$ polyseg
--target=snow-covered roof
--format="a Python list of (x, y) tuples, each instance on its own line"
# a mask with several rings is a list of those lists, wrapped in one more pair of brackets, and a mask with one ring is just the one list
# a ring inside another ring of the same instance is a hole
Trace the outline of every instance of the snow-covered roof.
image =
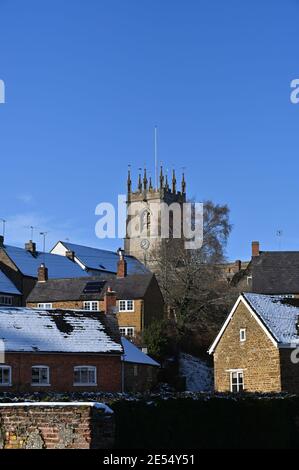
[(299, 298), (292, 298), (282, 295), (266, 295), (250, 293), (241, 294), (212, 345), (209, 350), (210, 355), (214, 352), (217, 345), (241, 302), (245, 304), (253, 316), (267, 335), (277, 347), (283, 347), (295, 345), (299, 343), (299, 337), (296, 326), (299, 319)]
[(17, 295), (21, 295), (20, 291), (19, 291), (8, 277), (0, 270), (0, 293), (4, 294)]
[(5, 245), (4, 250), (23, 275), (37, 278), (38, 269), (43, 262), (48, 269), (49, 278), (72, 278), (88, 276), (82, 268), (76, 263), (67, 258), (49, 253), (37, 252), (34, 254), (22, 248)]
[(51, 310), (47, 311), (24, 308), (10, 308), (0, 307), (0, 339), (4, 341), (5, 348), (5, 352), (31, 352), (96, 353), (122, 353), (123, 349), (121, 343), (117, 326), (112, 317), (96, 312), (92, 312), (65, 310)]
[(261, 294), (244, 293), (243, 296), (254, 310), (263, 322), (268, 330), (276, 340), (278, 343), (287, 344), (299, 342), (299, 337), (297, 333), (296, 324), (298, 322), (299, 314), (299, 299), (294, 299), (281, 296), (259, 295)]
[[(117, 273), (117, 264), (119, 260), (119, 256), (116, 252), (80, 245), (62, 241), (64, 242), (60, 242), (51, 250), (54, 252), (57, 245), (61, 243), (66, 249), (75, 253), (75, 257), (88, 269), (104, 272)], [(125, 255), (127, 263), (128, 274), (137, 274), (148, 273), (149, 271), (139, 260), (132, 256)]]
[(128, 340), (126, 338), (122, 337), (121, 342), (122, 340), (123, 350), (124, 348), (123, 362), (130, 363), (140, 364), (154, 366), (160, 366), (160, 364), (144, 353), (132, 343)]

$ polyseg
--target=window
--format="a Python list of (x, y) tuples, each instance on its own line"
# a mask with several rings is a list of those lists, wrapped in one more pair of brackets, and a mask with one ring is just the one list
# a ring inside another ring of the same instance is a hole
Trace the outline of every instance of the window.
[(52, 303), (39, 303), (38, 306), (39, 309), (47, 310), (52, 309)]
[(134, 337), (135, 335), (135, 328), (133, 327), (120, 327), (119, 330), (121, 335), (123, 336), (130, 337)]
[(12, 385), (11, 380), (11, 367), (2, 365), (1, 367), (0, 365), (0, 386), (10, 386)]
[(0, 296), (0, 304), (3, 305), (12, 306), (13, 302), (13, 297), (9, 296)]
[(230, 386), (231, 392), (236, 393), (242, 392), (244, 389), (244, 378), (243, 371), (241, 370), (237, 370), (235, 371), (231, 371), (230, 374)]
[(134, 301), (132, 300), (120, 300), (119, 303), (119, 312), (133, 312), (134, 310)]
[(92, 366), (79, 366), (74, 368), (74, 385), (77, 386), (92, 386), (97, 385), (97, 371), (96, 367)]
[(240, 329), (240, 342), (245, 342), (246, 340), (246, 329)]
[(84, 310), (89, 311), (99, 311), (99, 302), (97, 301), (85, 301), (83, 305)]
[(45, 366), (33, 366), (32, 369), (32, 386), (48, 386), (50, 385), (49, 380), (49, 367)]

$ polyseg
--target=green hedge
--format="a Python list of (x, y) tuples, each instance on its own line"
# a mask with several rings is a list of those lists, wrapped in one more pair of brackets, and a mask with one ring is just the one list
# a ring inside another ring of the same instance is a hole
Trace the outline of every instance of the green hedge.
[(115, 412), (117, 434), (115, 447), (121, 449), (185, 449), (258, 448), (299, 448), (299, 424), (296, 428), (296, 416), (299, 420), (299, 397), (277, 398), (250, 397), (237, 399), (229, 397), (212, 397), (198, 400), (186, 398), (171, 399), (165, 400), (160, 399), (149, 402), (141, 401), (120, 401), (111, 405)]

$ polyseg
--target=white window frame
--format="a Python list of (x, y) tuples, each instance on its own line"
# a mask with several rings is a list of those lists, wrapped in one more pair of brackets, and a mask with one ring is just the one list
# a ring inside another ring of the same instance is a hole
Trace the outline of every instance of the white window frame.
[(13, 297), (8, 295), (0, 295), (0, 305), (11, 306), (13, 305)]
[(51, 303), (38, 303), (38, 309), (47, 310), (49, 310), (53, 308), (53, 304)]
[[(46, 387), (50, 386), (50, 370), (49, 366), (41, 365), (33, 365), (31, 368), (31, 386), (34, 387)], [(47, 372), (47, 383), (40, 383), (42, 382), (35, 383), (33, 382), (33, 378), (32, 373), (33, 375), (33, 369), (38, 369), (39, 371), (39, 381), (40, 379), (41, 370), (46, 370)]]
[[(97, 367), (95, 366), (79, 365), (81, 366), (75, 366), (73, 370), (74, 374), (74, 381), (73, 385), (76, 387), (89, 387), (87, 386), (93, 387), (97, 386)], [(75, 373), (82, 370), (83, 369), (87, 369), (88, 373), (91, 372), (93, 372), (95, 381), (91, 383), (92, 382), (85, 382), (87, 383), (81, 382), (76, 382), (75, 379)]]
[[(135, 310), (135, 304), (134, 300), (130, 300), (130, 299), (128, 300), (119, 300), (119, 313), (128, 312), (134, 312)], [(132, 308), (129, 308), (128, 305), (130, 303), (132, 303)]]
[[(101, 310), (99, 308), (99, 301), (84, 301), (83, 304), (83, 308), (85, 311), (89, 311), (93, 312)], [(97, 307), (94, 310), (93, 305)]]
[(246, 329), (245, 328), (241, 328), (240, 331), (240, 342), (246, 342), (247, 337), (246, 333)]
[[(121, 335), (126, 337), (133, 338), (135, 337), (135, 327), (119, 327), (119, 330)], [(132, 334), (128, 334), (128, 330), (132, 330)], [(123, 330), (125, 331), (122, 331)]]
[[(242, 369), (233, 369), (229, 371), (230, 375), (230, 389), (231, 393), (239, 393), (244, 392), (245, 388), (244, 379), (244, 370)], [(237, 383), (238, 384), (233, 384), (233, 374), (238, 374)], [(237, 385), (237, 391), (233, 391), (233, 386)], [(239, 379), (239, 375), (242, 374), (242, 383)], [(240, 389), (242, 385), (242, 390), (240, 390)]]
[(9, 381), (8, 383), (4, 383), (0, 382), (0, 387), (8, 387), (12, 386), (12, 367), (4, 364), (2, 365), (0, 365), (0, 369), (1, 371), (6, 370), (8, 370), (9, 374)]

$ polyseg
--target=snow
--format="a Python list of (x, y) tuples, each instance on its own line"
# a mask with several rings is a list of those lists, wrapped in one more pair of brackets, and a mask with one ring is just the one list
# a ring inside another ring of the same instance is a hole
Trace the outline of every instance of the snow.
[(291, 304), (295, 300), (284, 298), (280, 296), (263, 295), (259, 294), (245, 293), (244, 296), (247, 301), (253, 309), (262, 320), (271, 334), (279, 343), (287, 345), (294, 344), (299, 342), (296, 326), (299, 316), (299, 307)]
[(123, 362), (130, 363), (141, 364), (160, 367), (160, 364), (152, 359), (152, 358), (145, 354), (133, 344), (128, 340), (126, 338), (122, 338), (122, 343), (124, 350), (125, 354), (123, 356)]
[(179, 363), (180, 375), (186, 378), (186, 390), (190, 392), (209, 392), (213, 391), (213, 369), (208, 366), (206, 362), (198, 358), (186, 353), (181, 353)]
[(81, 353), (100, 353), (111, 352), (122, 353), (123, 349), (121, 344), (113, 340), (109, 335), (104, 324), (101, 321), (99, 316), (80, 311), (50, 311), (22, 308), (3, 308), (0, 308), (0, 339), (4, 341), (5, 348), (5, 352), (57, 352), (72, 353), (76, 352)]
[(113, 414), (113, 411), (107, 405), (103, 403), (91, 402), (81, 402), (30, 402), (8, 403), (0, 403), (0, 408), (19, 407), (90, 407), (103, 410), (107, 414)]

